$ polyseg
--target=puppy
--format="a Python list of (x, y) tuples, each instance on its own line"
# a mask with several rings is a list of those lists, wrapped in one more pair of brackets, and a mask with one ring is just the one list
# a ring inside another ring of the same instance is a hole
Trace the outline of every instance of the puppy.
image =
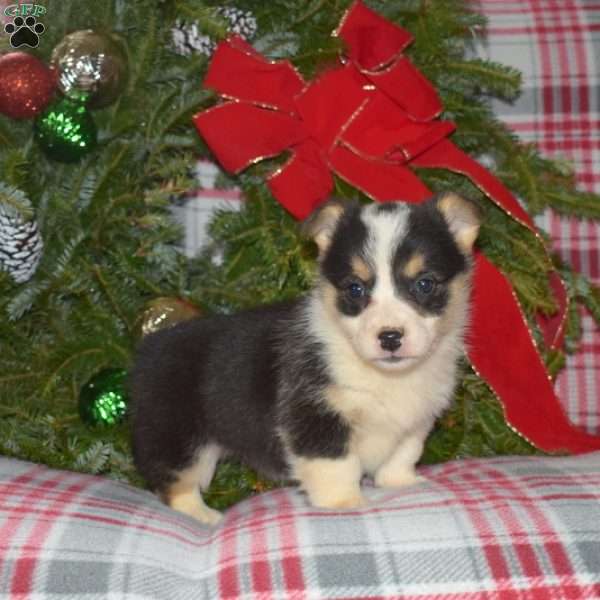
[(415, 467), (435, 419), (450, 403), (467, 320), (472, 252), (480, 222), (478, 209), (455, 193), (445, 193), (419, 205), (400, 203), (362, 205), (332, 200), (320, 207), (303, 225), (319, 248), (319, 280), (311, 292), (295, 301), (246, 311), (230, 316), (213, 316), (186, 322), (144, 338), (131, 377), (134, 462), (141, 474), (167, 504), (206, 523), (215, 523), (221, 515), (205, 505), (200, 492), (208, 488), (220, 458), (233, 455), (271, 478), (297, 480), (314, 506), (336, 509), (356, 507), (364, 503), (360, 487), (362, 474), (370, 474), (377, 486), (398, 487), (416, 483)]

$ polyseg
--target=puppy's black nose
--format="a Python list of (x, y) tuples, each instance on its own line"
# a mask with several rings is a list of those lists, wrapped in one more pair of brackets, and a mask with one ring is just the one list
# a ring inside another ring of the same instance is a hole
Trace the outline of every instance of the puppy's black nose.
[(393, 352), (398, 349), (401, 345), (401, 340), (404, 334), (403, 330), (394, 330), (390, 329), (381, 331), (378, 337), (382, 349)]

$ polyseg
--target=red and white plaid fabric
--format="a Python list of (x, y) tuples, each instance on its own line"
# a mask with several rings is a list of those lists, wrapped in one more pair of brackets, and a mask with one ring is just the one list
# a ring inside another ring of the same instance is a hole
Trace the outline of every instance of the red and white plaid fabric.
[(501, 458), (458, 461), (421, 469), (428, 481), (397, 491), (367, 487), (365, 492), (370, 504), (361, 510), (338, 512), (314, 509), (297, 489), (288, 488), (260, 494), (231, 508), (214, 530), (165, 507), (152, 494), (102, 478), (57, 471), (13, 460), (0, 459), (0, 597), (16, 599), (192, 599), (312, 600), (323, 599), (482, 600), (573, 600), (600, 599), (600, 453), (568, 458)]
[[(545, 156), (572, 160), (580, 189), (600, 193), (600, 0), (477, 0), (476, 7), (488, 18), (487, 39), (477, 47), (478, 55), (518, 68), (523, 74), (523, 94), (512, 104), (494, 101), (494, 112), (526, 142), (535, 142)], [(600, 434), (600, 335), (591, 317), (585, 315), (583, 326), (583, 337), (580, 352), (568, 358), (567, 367), (558, 378), (557, 391), (571, 420), (591, 433)], [(548, 212), (537, 224), (551, 233), (556, 251), (579, 271), (600, 283), (600, 226), (593, 223), (562, 218)]]

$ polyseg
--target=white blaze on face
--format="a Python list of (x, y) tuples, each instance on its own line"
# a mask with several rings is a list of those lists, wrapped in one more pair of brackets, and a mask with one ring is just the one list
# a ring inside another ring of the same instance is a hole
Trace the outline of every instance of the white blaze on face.
[[(384, 369), (401, 369), (413, 364), (415, 360), (428, 353), (435, 338), (435, 325), (437, 317), (426, 317), (418, 313), (408, 301), (400, 296), (394, 282), (393, 261), (396, 250), (406, 235), (408, 224), (409, 208), (402, 206), (393, 211), (379, 211), (377, 205), (371, 205), (364, 209), (361, 217), (369, 232), (366, 250), (367, 259), (375, 272), (375, 284), (370, 294), (370, 303), (359, 315), (351, 317), (341, 316), (343, 325), (355, 349), (362, 358)], [(379, 337), (380, 333), (386, 330), (399, 330), (403, 332), (402, 345), (394, 352), (382, 349)], [(392, 357), (405, 359), (397, 362), (390, 361)]]

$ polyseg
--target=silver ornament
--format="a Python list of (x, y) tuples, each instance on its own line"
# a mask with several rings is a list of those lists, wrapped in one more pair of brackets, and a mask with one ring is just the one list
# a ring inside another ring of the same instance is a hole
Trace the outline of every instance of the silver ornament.
[(122, 92), (127, 80), (128, 65), (125, 51), (115, 36), (96, 32), (92, 30), (80, 30), (68, 35), (54, 48), (51, 58), (51, 64), (58, 74), (58, 87), (64, 95), (74, 100), (84, 100), (90, 108), (100, 108), (113, 103)]

